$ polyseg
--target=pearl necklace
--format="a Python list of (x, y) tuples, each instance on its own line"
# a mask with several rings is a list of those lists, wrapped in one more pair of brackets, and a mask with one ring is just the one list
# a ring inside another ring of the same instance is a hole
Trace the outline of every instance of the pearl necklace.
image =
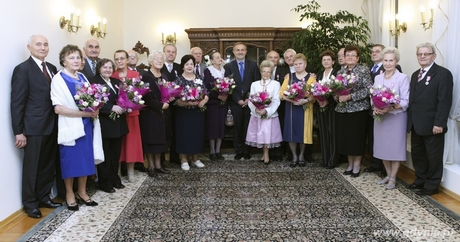
[[(267, 86), (271, 81), (271, 79), (268, 79), (268, 83), (267, 81), (266, 83), (267, 80), (261, 80), (260, 82), (261, 86)], [(263, 84), (264, 83), (266, 84)]]
[(384, 74), (384, 78), (388, 80), (389, 79), (396, 73), (394, 71), (390, 76), (386, 77), (388, 76), (386, 74), (388, 73), (386, 73)]

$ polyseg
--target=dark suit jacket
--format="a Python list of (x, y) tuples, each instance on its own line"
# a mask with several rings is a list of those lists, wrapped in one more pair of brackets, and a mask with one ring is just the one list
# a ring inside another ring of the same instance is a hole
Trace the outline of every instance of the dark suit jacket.
[(279, 65), (276, 67), (275, 74), (275, 80), (281, 83), (280, 84), (281, 86), (283, 82), (285, 77), (290, 71), (289, 67), (288, 67), (284, 65)]
[[(126, 113), (121, 114), (119, 118), (111, 119), (109, 116), (111, 112), (113, 106), (117, 104), (119, 89), (122, 84), (120, 80), (115, 78), (110, 78), (111, 83), (114, 88), (116, 92), (114, 92), (111, 88), (107, 86), (110, 92), (109, 98), (108, 102), (103, 105), (100, 110), (99, 116), (101, 127), (102, 138), (118, 138), (123, 136), (128, 133), (128, 128), (126, 120)], [(100, 75), (96, 75), (89, 79), (89, 82), (93, 84), (94, 83), (105, 85), (107, 85), (105, 81)]]
[[(45, 77), (42, 70), (31, 57), (14, 68), (11, 84), (11, 102), (10, 107), (11, 111), (12, 125), (14, 135), (22, 134), (27, 135), (50, 135), (55, 125), (56, 115), (53, 108), (50, 96), (50, 83)], [(57, 72), (56, 67), (50, 63), (46, 62), (48, 68), (51, 73), (51, 79)]]
[(173, 68), (171, 72), (169, 72), (166, 66), (166, 62), (164, 65), (161, 70), (161, 73), (165, 73), (167, 78), (167, 81), (175, 81), (177, 77), (181, 75), (183, 71), (180, 66), (179, 64), (174, 62), (173, 64)]
[(232, 76), (235, 82), (236, 86), (231, 94), (231, 98), (233, 103), (237, 104), (239, 100), (244, 100), (248, 98), (248, 93), (249, 93), (252, 82), (262, 79), (261, 78), (260, 72), (256, 62), (246, 59), (245, 58), (244, 65), (245, 63), (244, 74), (244, 80), (241, 80), (241, 76), (240, 76), (238, 64), (236, 60), (234, 60), (229, 63), (225, 65), (225, 76), (228, 77)]
[[(85, 60), (85, 65), (83, 70), (81, 71), (85, 76), (88, 80), (95, 75), (93, 73), (92, 70), (91, 65), (89, 63), (87, 57)], [(100, 60), (99, 58), (95, 61), (99, 61)]]
[(417, 80), (420, 69), (414, 72), (411, 77), (408, 113), (407, 131), (410, 132), (411, 128), (413, 127), (418, 135), (433, 135), (433, 126), (443, 127), (443, 131), (447, 132), (447, 122), (452, 102), (453, 77), (450, 71), (445, 68), (433, 63), (432, 67), (428, 71), (423, 79), (419, 83)]

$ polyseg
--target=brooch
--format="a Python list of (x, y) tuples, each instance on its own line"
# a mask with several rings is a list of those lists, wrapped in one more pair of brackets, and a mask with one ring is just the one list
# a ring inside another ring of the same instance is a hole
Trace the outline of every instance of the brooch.
[(427, 77), (425, 84), (425, 85), (429, 85), (429, 82), (431, 78), (432, 77), (428, 76)]

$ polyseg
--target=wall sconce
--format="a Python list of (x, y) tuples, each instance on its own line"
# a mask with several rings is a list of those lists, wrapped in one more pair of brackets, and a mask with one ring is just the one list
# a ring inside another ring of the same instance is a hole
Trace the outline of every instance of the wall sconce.
[(176, 34), (174, 31), (174, 36), (172, 35), (167, 35), (165, 40), (164, 38), (164, 33), (162, 33), (162, 43), (163, 45), (168, 44), (176, 44), (177, 40), (176, 38)]
[(434, 8), (434, 4), (430, 4), (430, 10), (431, 14), (430, 18), (427, 23), (425, 16), (425, 7), (422, 5), (420, 8), (422, 23), (421, 22), (422, 28), (426, 31), (428, 29), (432, 28), (433, 24)]
[(407, 26), (406, 22), (403, 22), (400, 26), (399, 21), (399, 16), (400, 15), (396, 14), (395, 19), (395, 24), (396, 26), (394, 30), (393, 27), (393, 23), (391, 20), (389, 23), (389, 30), (391, 35), (394, 36), (399, 36), (401, 32), (405, 33), (407, 30)]
[(105, 38), (107, 34), (106, 30), (106, 26), (107, 22), (106, 18), (103, 18), (102, 21), (102, 29), (101, 26), (101, 18), (98, 18), (98, 26), (96, 27), (93, 25), (91, 25), (90, 30), (91, 35), (94, 36), (96, 33), (97, 38)]
[[(60, 22), (59, 22), (61, 30), (62, 29), (67, 25), (67, 28), (68, 32), (73, 33), (77, 33), (80, 27), (80, 16), (81, 12), (78, 8), (75, 12), (75, 10), (72, 6), (70, 13), (70, 19), (65, 19), (64, 15), (60, 18)], [(74, 12), (76, 16), (76, 20), (74, 23)]]

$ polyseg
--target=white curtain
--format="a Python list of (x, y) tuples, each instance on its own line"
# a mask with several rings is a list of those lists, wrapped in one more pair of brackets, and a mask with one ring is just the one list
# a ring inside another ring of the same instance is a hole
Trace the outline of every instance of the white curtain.
[(434, 11), (433, 28), (432, 40), (437, 50), (437, 56), (436, 63), (445, 67), (451, 71), (453, 75), (454, 86), (453, 91), (453, 101), (447, 125), (448, 129), (445, 138), (444, 161), (445, 164), (453, 164), (460, 165), (460, 154), (459, 150), (460, 146), (460, 70), (460, 45), (457, 44), (460, 31), (460, 1), (456, 0), (439, 0)]
[(394, 20), (395, 6), (395, 0), (363, 0), (361, 5), (361, 9), (369, 25), (371, 31), (370, 38), (369, 42), (375, 44), (382, 44), (386, 46), (395, 46), (394, 36), (393, 38), (389, 32), (389, 24), (390, 18)]

